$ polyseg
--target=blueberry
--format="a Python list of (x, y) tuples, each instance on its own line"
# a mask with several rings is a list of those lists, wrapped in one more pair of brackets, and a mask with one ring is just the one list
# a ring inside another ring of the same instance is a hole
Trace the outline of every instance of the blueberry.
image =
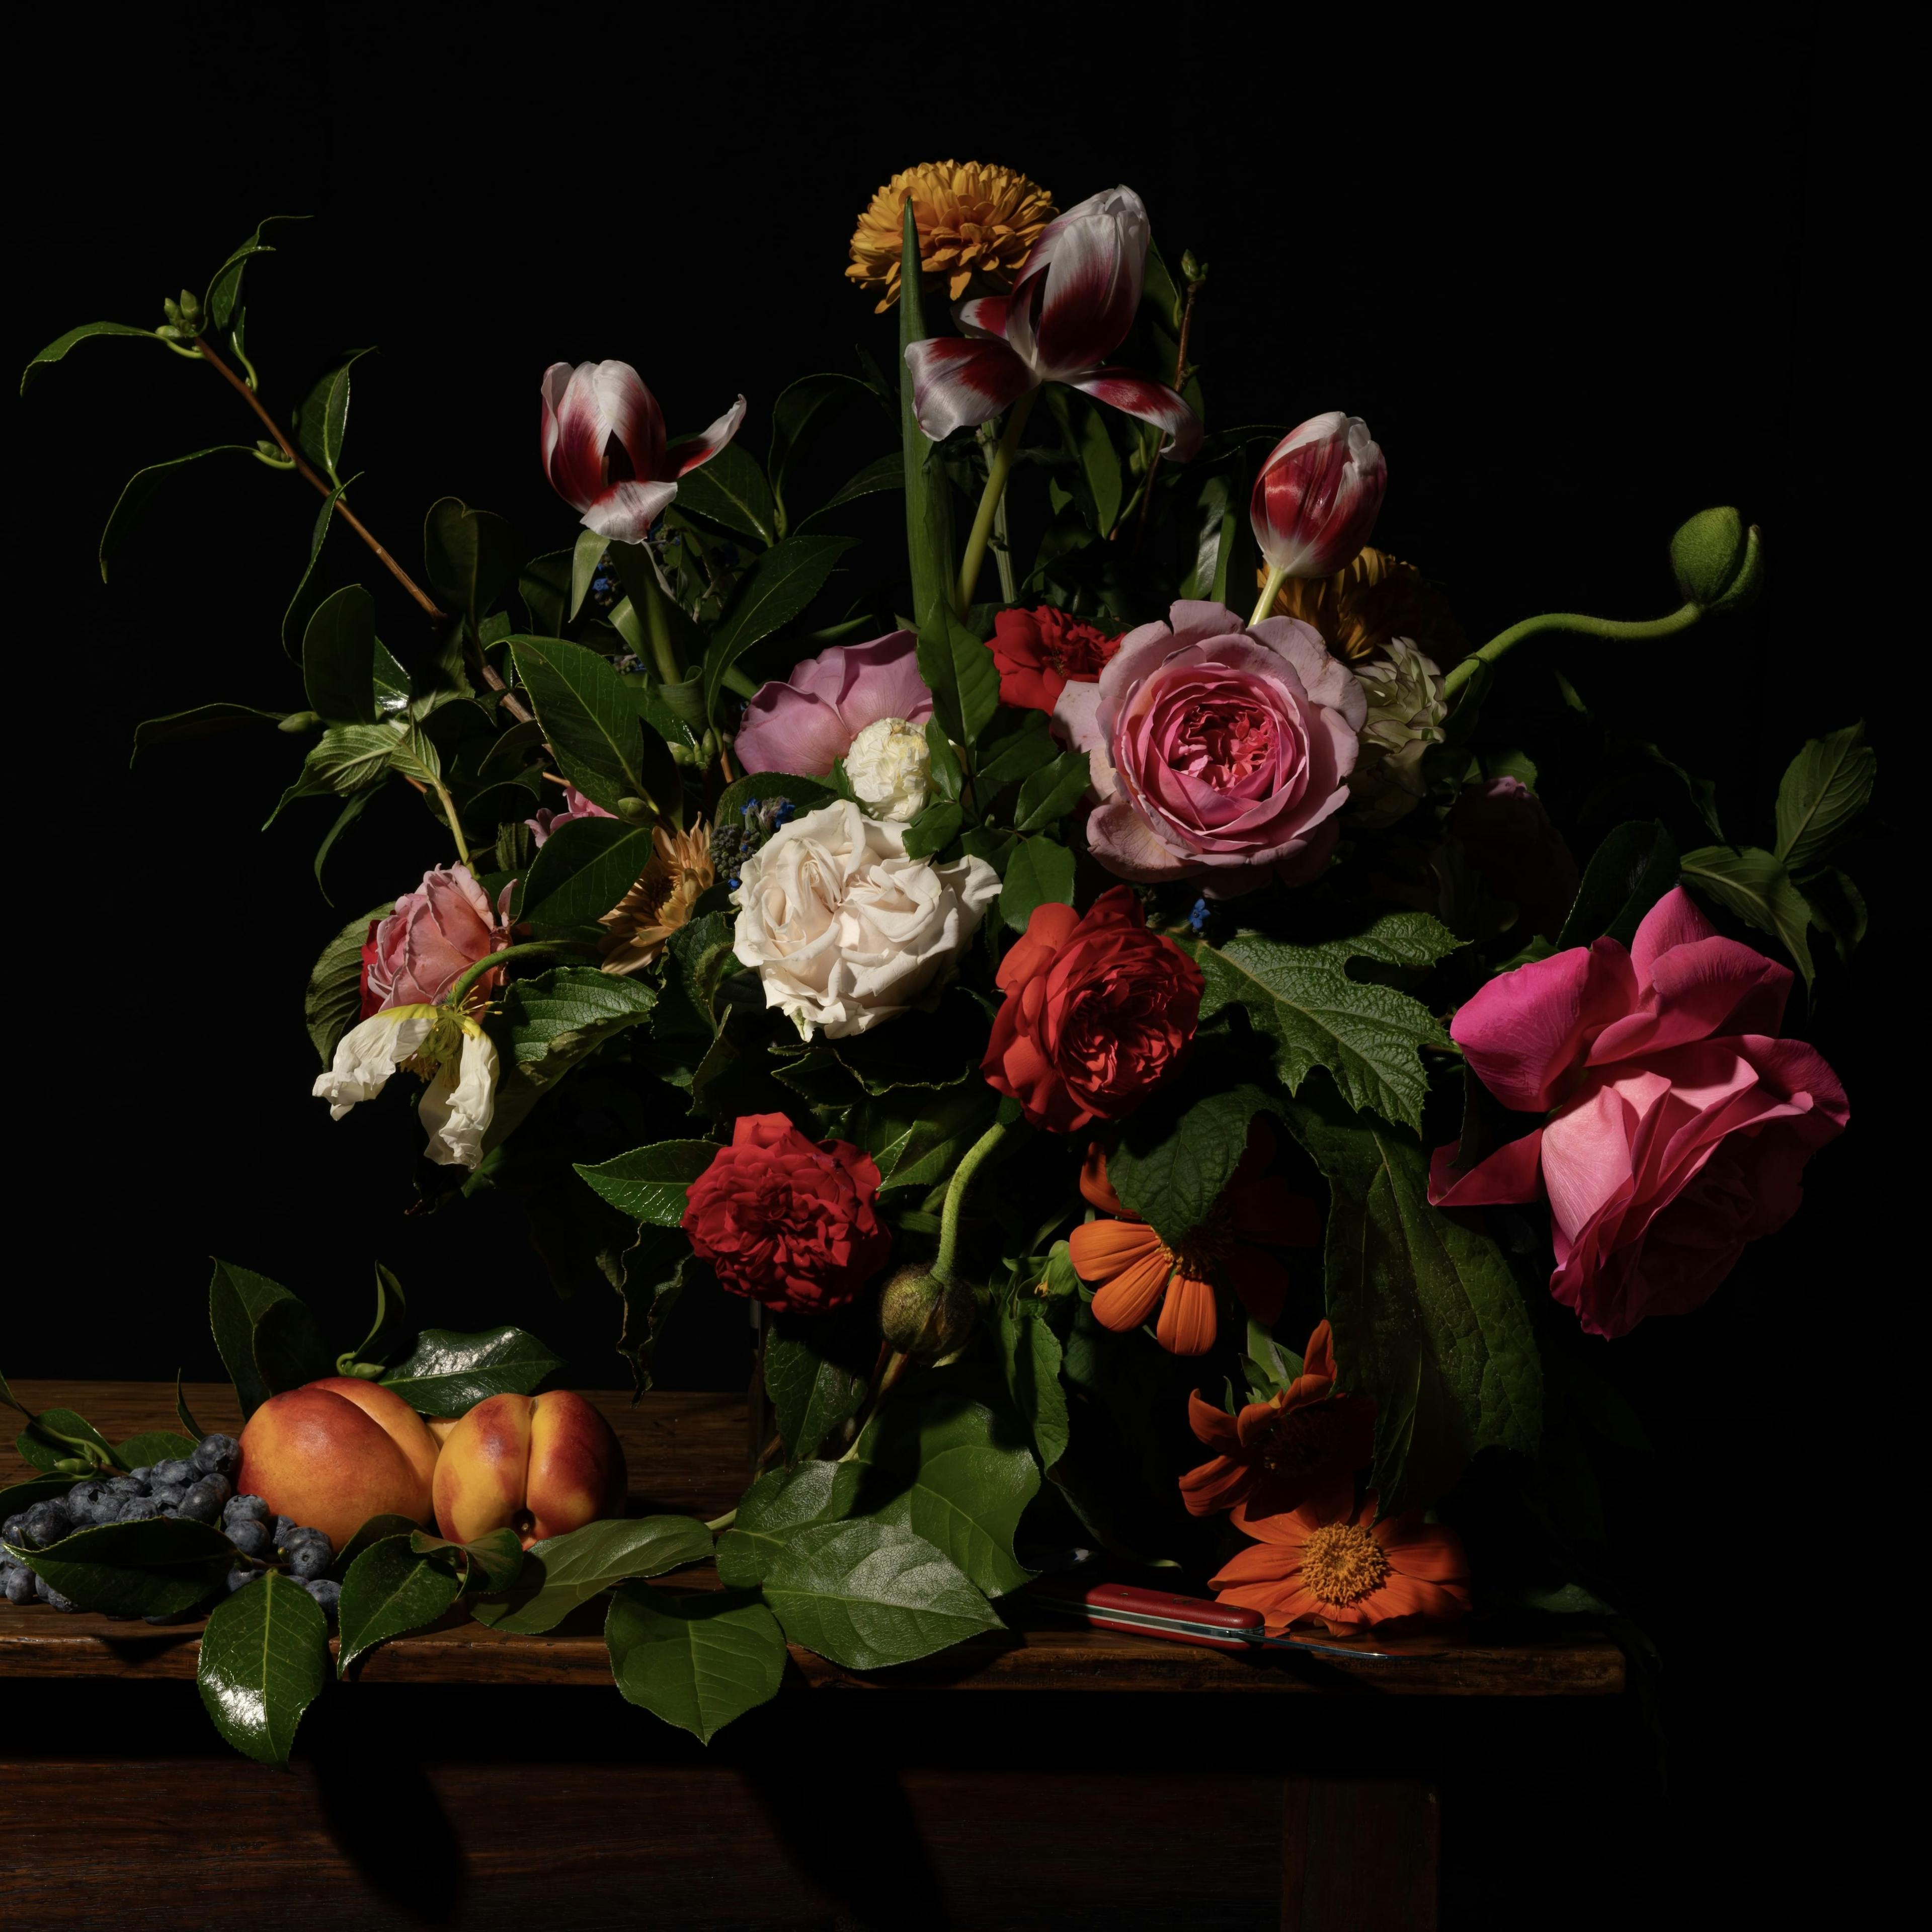
[(128, 1476), (123, 1475), (110, 1478), (104, 1486), (106, 1494), (122, 1500), (144, 1492), (145, 1485), (134, 1482)]
[(76, 1484), (64, 1499), (71, 1520), (78, 1527), (97, 1521), (98, 1508), (105, 1493), (105, 1483), (98, 1480), (88, 1480)]
[(272, 1514), (264, 1500), (258, 1496), (238, 1494), (231, 1497), (224, 1508), (224, 1521), (232, 1523), (242, 1520), (260, 1522), (266, 1526), (270, 1522)]
[(34, 1548), (44, 1548), (58, 1541), (71, 1532), (72, 1523), (65, 1507), (57, 1500), (48, 1500), (33, 1505), (26, 1514), (25, 1532), (27, 1541)]
[(240, 1466), (241, 1448), (236, 1439), (223, 1434), (213, 1434), (202, 1437), (190, 1458), (196, 1472), (203, 1474), (218, 1473), (231, 1478)]
[(17, 1547), (22, 1546), (26, 1531), (28, 1513), (22, 1510), (6, 1518), (0, 1526), (0, 1540)]
[(238, 1565), (229, 1572), (225, 1580), (226, 1589), (230, 1594), (254, 1582), (266, 1573), (252, 1566)]
[(341, 1593), (341, 1586), (334, 1580), (324, 1578), (318, 1578), (305, 1581), (303, 1586), (318, 1604), (328, 1613), (333, 1615), (336, 1612)]
[(218, 1502), (224, 1507), (233, 1492), (232, 1484), (226, 1477), (219, 1473), (212, 1473), (198, 1477), (190, 1486), (209, 1491), (215, 1495)]
[(185, 1489), (178, 1486), (164, 1486), (157, 1487), (151, 1492), (151, 1499), (164, 1508), (178, 1510), (187, 1492)]
[(203, 1484), (198, 1483), (188, 1490), (176, 1508), (178, 1515), (212, 1525), (218, 1519), (220, 1510), (220, 1498)]
[(326, 1539), (300, 1541), (284, 1549), (285, 1564), (290, 1576), (303, 1582), (320, 1577), (332, 1561), (332, 1553)]
[(244, 1519), (228, 1522), (224, 1526), (232, 1545), (244, 1556), (256, 1558), (266, 1557), (271, 1546), (267, 1526), (259, 1522)]
[(291, 1519), (277, 1514), (272, 1516), (271, 1522), (271, 1538), (272, 1544), (278, 1549), (284, 1544), (295, 1528)]
[(154, 1465), (149, 1479), (154, 1486), (186, 1486), (195, 1480), (198, 1472), (187, 1459), (169, 1459)]
[(122, 1503), (114, 1520), (123, 1522), (151, 1520), (161, 1514), (162, 1505), (151, 1496), (134, 1496), (128, 1498)]
[(152, 1466), (142, 1466), (134, 1468), (128, 1472), (128, 1480), (146, 1486), (152, 1482), (154, 1473)]
[(4, 1594), (8, 1601), (16, 1605), (34, 1601), (37, 1594), (35, 1574), (24, 1566), (10, 1564), (0, 1574), (0, 1594)]

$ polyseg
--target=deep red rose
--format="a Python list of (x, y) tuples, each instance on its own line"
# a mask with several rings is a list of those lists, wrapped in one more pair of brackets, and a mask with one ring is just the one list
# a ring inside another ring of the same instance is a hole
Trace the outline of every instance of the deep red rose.
[(870, 1155), (849, 1142), (808, 1141), (782, 1113), (738, 1118), (731, 1141), (689, 1189), (682, 1227), (725, 1288), (782, 1312), (824, 1312), (851, 1301), (889, 1257), (891, 1237), (876, 1213), (875, 1198), (881, 1176)]
[(1034, 909), (1026, 932), (1003, 962), (997, 980), (1006, 997), (994, 1020), (982, 1072), (996, 1090), (1018, 1100), (1032, 1123), (1064, 1134), (1124, 1115), (1144, 1100), (1176, 1066), (1195, 1033), (1204, 986), (1202, 973), (1178, 946), (1146, 928), (1142, 907), (1128, 887), (1116, 886), (1103, 893), (1084, 918), (1064, 904), (1047, 903)]
[(1052, 712), (1067, 682), (1095, 682), (1120, 642), (1092, 625), (1048, 605), (1030, 610), (1010, 610), (998, 614), (991, 645), (1000, 677), (1000, 701), (1010, 706)]

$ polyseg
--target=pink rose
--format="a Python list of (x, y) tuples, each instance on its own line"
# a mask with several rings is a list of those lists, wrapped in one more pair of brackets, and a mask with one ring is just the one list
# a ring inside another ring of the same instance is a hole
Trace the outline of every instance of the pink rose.
[[(362, 1018), (397, 1006), (438, 1003), (465, 969), (510, 944), (508, 910), (512, 886), (506, 886), (496, 910), (466, 866), (460, 865), (425, 872), (421, 889), (400, 897), (388, 916), (372, 923), (362, 953)], [(500, 969), (484, 976), (481, 985), (486, 993), (501, 976)]]
[(1810, 1046), (1778, 1036), (1792, 974), (1744, 945), (1719, 937), (1680, 888), (1668, 894), (1641, 922), (1630, 951), (1607, 938), (1498, 976), (1460, 1010), (1450, 1030), (1485, 1086), (1510, 1108), (1550, 1114), (1543, 1125), (1459, 1174), (1454, 1145), (1434, 1152), (1429, 1198), (1451, 1208), (1526, 1201), (1547, 1191), (1556, 1264), (1550, 1289), (1592, 1334), (1620, 1336), (1648, 1314), (1685, 1312), (1703, 1302), (1730, 1270), (1745, 1244), (1780, 1228), (1800, 1204), (1802, 1171), (1814, 1150), (1843, 1131), (1849, 1112), (1841, 1083)]
[(586, 818), (610, 818), (615, 815), (592, 802), (573, 785), (565, 785), (562, 808), (542, 808), (525, 823), (532, 834), (535, 844), (540, 848), (560, 826), (575, 820)]
[(734, 742), (739, 762), (746, 773), (770, 771), (808, 776), (826, 776), (864, 728), (883, 718), (898, 718), (921, 727), (932, 713), (932, 699), (917, 670), (916, 634), (899, 630), (863, 644), (833, 646), (794, 667), (787, 682), (766, 682), (750, 700)]
[(1128, 632), (1095, 684), (1068, 682), (1054, 705), (1054, 721), (1076, 748), (1088, 751), (1100, 806), (1088, 820), (1088, 840), (1096, 858), (1117, 876), (1143, 883), (1198, 878), (1209, 897), (1232, 897), (1269, 883), (1304, 884), (1322, 872), (1339, 833), (1335, 815), (1346, 802), (1367, 702), (1360, 682), (1328, 652), (1313, 628), (1297, 620), (1273, 617), (1249, 628), (1221, 604), (1180, 601), (1168, 617)]

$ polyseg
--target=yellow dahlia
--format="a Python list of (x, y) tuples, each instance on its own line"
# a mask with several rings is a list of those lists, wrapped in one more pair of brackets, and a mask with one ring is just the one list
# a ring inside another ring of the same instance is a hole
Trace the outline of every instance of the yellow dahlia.
[(601, 946), (604, 973), (622, 975), (640, 970), (656, 959), (670, 937), (689, 920), (695, 902), (714, 880), (708, 828), (700, 821), (688, 832), (670, 832), (661, 825), (653, 831), (654, 854), (645, 869), (617, 906), (602, 916), (601, 922), (610, 929)]
[(922, 268), (928, 277), (945, 278), (950, 300), (962, 297), (976, 275), (992, 290), (1006, 290), (1056, 210), (1048, 191), (1016, 171), (997, 166), (950, 160), (918, 166), (895, 175), (861, 215), (851, 242), (852, 262), (844, 272), (863, 287), (883, 290), (874, 312), (883, 312), (898, 301), (904, 203), (913, 200)]
[[(1354, 663), (1385, 652), (1390, 638), (1407, 638), (1439, 666), (1446, 667), (1466, 655), (1466, 640), (1445, 598), (1415, 568), (1373, 548), (1364, 548), (1349, 564), (1330, 578), (1286, 580), (1271, 614), (1299, 618), (1318, 631), (1331, 651)], [(1257, 574), (1257, 585), (1265, 584), (1266, 572)]]

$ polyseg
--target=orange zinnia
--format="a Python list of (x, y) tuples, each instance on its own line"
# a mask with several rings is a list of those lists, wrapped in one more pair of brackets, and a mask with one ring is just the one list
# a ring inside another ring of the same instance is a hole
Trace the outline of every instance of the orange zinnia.
[(1349, 1396), (1336, 1388), (1336, 1372), (1330, 1323), (1324, 1319), (1310, 1338), (1301, 1375), (1268, 1402), (1248, 1404), (1232, 1416), (1205, 1401), (1197, 1390), (1190, 1399), (1190, 1422), (1199, 1440), (1219, 1454), (1179, 1479), (1183, 1501), (1196, 1516), (1232, 1509), (1236, 1525), (1246, 1527), (1246, 1519), (1291, 1511), (1336, 1474), (1351, 1474), (1371, 1460), (1376, 1406), (1371, 1399)]
[(1080, 1178), (1084, 1198), (1111, 1216), (1076, 1227), (1070, 1238), (1070, 1259), (1082, 1280), (1098, 1285), (1091, 1305), (1094, 1318), (1106, 1328), (1124, 1331), (1140, 1326), (1160, 1304), (1156, 1339), (1170, 1353), (1202, 1354), (1212, 1346), (1218, 1331), (1214, 1274), (1223, 1274), (1256, 1320), (1270, 1326), (1280, 1315), (1288, 1282), (1286, 1269), (1263, 1246), (1313, 1246), (1319, 1240), (1319, 1216), (1312, 1202), (1264, 1178), (1274, 1154), (1273, 1136), (1263, 1117), (1256, 1116), (1243, 1158), (1205, 1224), (1192, 1231), (1175, 1251), (1144, 1221), (1124, 1210), (1107, 1179), (1105, 1154), (1096, 1143), (1090, 1146)]
[(1334, 1636), (1347, 1636), (1396, 1619), (1454, 1620), (1467, 1614), (1471, 1606), (1467, 1558), (1458, 1537), (1445, 1526), (1426, 1523), (1415, 1510), (1375, 1522), (1377, 1498), (1373, 1491), (1356, 1508), (1352, 1478), (1340, 1477), (1292, 1513), (1246, 1518), (1241, 1526), (1256, 1540), (1209, 1580), (1221, 1600), (1260, 1610), (1271, 1635), (1300, 1622), (1321, 1622)]

